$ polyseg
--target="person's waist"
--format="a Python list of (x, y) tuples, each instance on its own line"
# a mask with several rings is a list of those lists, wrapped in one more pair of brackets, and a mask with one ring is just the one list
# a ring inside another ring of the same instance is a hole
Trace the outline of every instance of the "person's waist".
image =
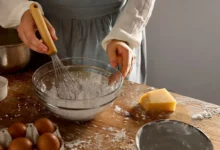
[(66, 6), (64, 7), (56, 5), (46, 6), (47, 9), (44, 9), (45, 14), (48, 15), (53, 16), (53, 15), (59, 18), (66, 19), (88, 19), (95, 18), (103, 16), (116, 12), (120, 11), (124, 5), (124, 3), (116, 3), (114, 4), (101, 6), (87, 7), (73, 7), (69, 6), (69, 7)]

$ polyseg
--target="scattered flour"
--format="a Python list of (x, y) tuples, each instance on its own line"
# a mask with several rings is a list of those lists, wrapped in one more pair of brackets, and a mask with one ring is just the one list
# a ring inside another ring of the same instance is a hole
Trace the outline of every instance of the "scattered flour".
[(126, 132), (124, 128), (123, 129), (119, 131), (117, 130), (115, 130), (115, 133), (110, 134), (113, 135), (112, 143), (113, 142), (117, 142), (121, 141), (121, 140), (126, 138)]
[(211, 118), (212, 116), (213, 115), (209, 112), (205, 110), (205, 111), (192, 115), (192, 119), (197, 120), (201, 120), (207, 118)]
[(201, 104), (202, 106), (203, 111), (200, 112), (192, 115), (192, 119), (195, 120), (200, 120), (210, 118), (214, 115), (216, 115), (220, 114), (220, 107), (216, 105), (208, 103), (203, 103)]
[(122, 140), (127, 138), (125, 128), (124, 128), (120, 130), (118, 130), (112, 127), (108, 127), (110, 128), (103, 128), (101, 129), (106, 130), (111, 132), (110, 135), (112, 139), (112, 141), (113, 143), (118, 142)]
[(66, 148), (70, 148), (72, 150), (77, 150), (77, 148), (87, 148), (89, 144), (90, 145), (91, 144), (91, 140), (84, 140), (76, 139), (78, 140), (74, 140), (70, 142), (65, 142), (65, 144)]
[(117, 105), (115, 105), (114, 111), (118, 114), (124, 115), (126, 117), (130, 116), (130, 113), (129, 112), (124, 110), (120, 107)]
[[(132, 140), (131, 139), (129, 140), (127, 135), (126, 132), (125, 128), (119, 130), (114, 127), (110, 127), (106, 128), (103, 127), (101, 131), (99, 133), (95, 133), (94, 136), (90, 136), (82, 138), (83, 137), (78, 138), (77, 140), (73, 140), (69, 142), (65, 142), (65, 147), (69, 150), (77, 150), (82, 148), (83, 149), (91, 149), (92, 146), (94, 149), (95, 150), (111, 150), (104, 144), (102, 142), (106, 140), (111, 142), (108, 143), (111, 144), (114, 148), (114, 146), (118, 148), (116, 149), (123, 150), (134, 150), (135, 148), (135, 142)], [(103, 131), (109, 131), (110, 133), (106, 135), (106, 132)], [(123, 143), (123, 146), (120, 146), (119, 143)], [(73, 137), (75, 136), (70, 136)]]
[(121, 113), (121, 109), (122, 110), (119, 106), (115, 105), (115, 107), (114, 111), (117, 113)]
[(201, 108), (201, 110), (194, 112), (191, 114), (191, 118), (194, 120), (200, 120), (210, 118), (214, 115), (216, 115), (220, 114), (220, 106), (206, 102), (202, 101), (187, 97), (177, 96), (179, 97), (176, 97), (177, 102), (180, 104), (186, 105), (190, 105), (194, 104), (193, 105), (191, 109), (191, 111), (195, 111), (197, 109)]
[(134, 150), (136, 146), (135, 144), (137, 144), (133, 141), (135, 140), (130, 139), (128, 143), (125, 144), (127, 145), (121, 146), (120, 145), (120, 150)]

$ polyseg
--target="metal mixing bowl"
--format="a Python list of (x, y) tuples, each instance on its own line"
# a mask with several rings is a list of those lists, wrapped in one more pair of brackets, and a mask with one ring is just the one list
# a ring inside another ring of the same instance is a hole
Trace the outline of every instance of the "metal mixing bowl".
[(30, 58), (30, 51), (22, 42), (18, 36), (17, 30), (16, 29), (12, 29), (2, 28), (0, 26), (0, 73), (12, 73), (17, 72), (22, 70), (26, 67), (29, 62)]
[[(83, 99), (78, 98), (74, 100), (67, 100), (59, 98), (56, 93), (55, 84), (55, 76), (52, 61), (40, 67), (33, 75), (32, 80), (36, 94), (42, 103), (52, 112), (56, 115), (62, 118), (70, 120), (90, 120), (94, 118), (98, 113), (102, 111), (107, 107), (119, 96), (120, 90), (122, 86), (123, 80), (122, 76), (119, 70), (111, 67), (111, 66), (104, 62), (92, 59), (86, 58), (66, 58), (61, 60), (64, 65), (68, 67), (68, 69), (76, 79), (82, 83), (86, 83), (83, 89), (87, 88), (88, 93), (94, 93), (94, 95), (86, 98), (81, 98)], [(99, 86), (93, 86), (94, 82)]]
[(0, 73), (10, 73), (19, 71), (25, 68), (29, 62), (30, 60), (30, 51), (28, 47), (27, 47), (22, 43), (18, 44), (8, 45), (1, 45), (0, 48)]

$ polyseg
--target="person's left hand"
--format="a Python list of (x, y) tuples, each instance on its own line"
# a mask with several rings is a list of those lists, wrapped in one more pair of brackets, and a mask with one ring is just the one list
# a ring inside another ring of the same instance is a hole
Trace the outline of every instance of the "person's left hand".
[(111, 66), (114, 67), (118, 67), (116, 66), (120, 65), (121, 69), (122, 76), (125, 78), (129, 75), (132, 70), (133, 63), (135, 62), (135, 56), (132, 50), (124, 41), (117, 40), (113, 40), (108, 44), (107, 48), (106, 52), (107, 52)]

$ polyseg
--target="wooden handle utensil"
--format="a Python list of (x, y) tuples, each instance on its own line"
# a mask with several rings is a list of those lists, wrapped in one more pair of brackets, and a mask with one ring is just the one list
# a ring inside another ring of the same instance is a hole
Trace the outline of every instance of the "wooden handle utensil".
[(39, 7), (36, 3), (34, 3), (30, 5), (30, 11), (32, 15), (38, 29), (42, 39), (44, 43), (48, 48), (48, 52), (46, 53), (49, 55), (53, 55), (51, 54), (57, 53), (57, 50), (53, 40), (50, 34), (48, 29), (44, 18)]

